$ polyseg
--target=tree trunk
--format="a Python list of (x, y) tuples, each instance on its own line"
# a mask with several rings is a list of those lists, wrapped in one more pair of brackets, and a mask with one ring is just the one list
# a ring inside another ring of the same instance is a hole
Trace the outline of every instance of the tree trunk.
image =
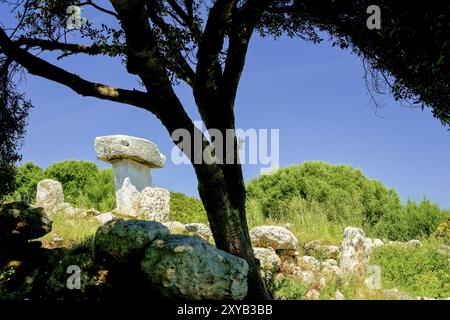
[[(238, 208), (234, 207), (226, 187), (226, 180), (220, 166), (214, 165), (201, 164), (195, 167), (199, 185), (199, 193), (207, 212), (210, 225), (216, 245), (220, 249), (247, 260), (249, 266), (248, 281), (248, 290), (247, 299), (256, 300), (269, 300), (271, 298), (267, 291), (260, 273), (260, 263), (254, 256), (251, 244), (247, 222), (245, 218), (245, 205)], [(245, 199), (245, 188), (244, 193), (241, 198)]]

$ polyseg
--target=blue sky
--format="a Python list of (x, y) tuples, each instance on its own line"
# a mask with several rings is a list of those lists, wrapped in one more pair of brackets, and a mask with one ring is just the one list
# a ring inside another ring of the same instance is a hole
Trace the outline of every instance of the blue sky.
[[(404, 201), (409, 198), (418, 200), (424, 196), (450, 209), (450, 133), (426, 110), (406, 108), (387, 96), (378, 97), (384, 105), (376, 114), (364, 83), (362, 63), (357, 56), (333, 47), (326, 41), (320, 45), (313, 45), (297, 39), (262, 39), (255, 36), (252, 41), (236, 102), (236, 118), (238, 128), (280, 128), (280, 165), (285, 166), (309, 160), (322, 160), (332, 163), (349, 164), (361, 169), (368, 176), (379, 180), (398, 191)], [(115, 134), (125, 134), (146, 138), (156, 143), (163, 154), (169, 157), (173, 147), (169, 135), (156, 117), (145, 111), (132, 107), (90, 98), (84, 98), (61, 86), (29, 75), (22, 87), (35, 106), (30, 115), (28, 130), (22, 151), (23, 162), (32, 161), (44, 167), (54, 162), (70, 159), (96, 161), (102, 168), (110, 166), (96, 159), (93, 143), (96, 136)], [(136, 80), (125, 72), (124, 66), (113, 59), (96, 57), (69, 57), (58, 64), (91, 80), (129, 88), (138, 88)], [(197, 195), (197, 184), (193, 169), (190, 165), (176, 166), (168, 161), (166, 168), (153, 171), (155, 185), (192, 195)], [(191, 94), (187, 87), (179, 86), (177, 92), (194, 120), (199, 120)], [(244, 173), (246, 180), (259, 174), (259, 165), (244, 165)]]

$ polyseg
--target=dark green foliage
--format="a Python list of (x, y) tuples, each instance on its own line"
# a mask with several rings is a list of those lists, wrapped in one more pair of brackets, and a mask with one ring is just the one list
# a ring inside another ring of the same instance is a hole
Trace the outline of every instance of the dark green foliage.
[[(115, 208), (114, 179), (111, 168), (99, 170), (95, 163), (83, 161), (70, 160), (55, 163), (50, 166), (44, 171), (34, 163), (29, 162), (17, 167), (17, 172), (16, 181), (17, 189), (15, 193), (9, 195), (9, 199), (27, 199), (31, 202), (35, 202), (36, 188), (38, 182), (43, 179), (53, 179), (58, 181), (62, 184), (66, 202), (68, 202), (77, 207), (88, 208), (94, 208), (102, 212), (109, 211)], [(191, 223), (196, 222), (207, 223), (207, 219), (206, 212), (201, 201), (194, 197), (188, 197), (181, 193), (171, 192), (170, 214), (171, 220), (176, 220), (185, 223)]]
[(208, 223), (206, 212), (201, 201), (194, 197), (188, 197), (181, 193), (171, 192), (170, 211), (170, 219), (174, 221), (178, 221), (182, 223)]
[(277, 219), (287, 215), (292, 200), (296, 197), (300, 197), (309, 202), (317, 202), (326, 212), (328, 220), (336, 222), (355, 221), (354, 217), (358, 217), (360, 222), (369, 225), (374, 225), (385, 213), (398, 211), (401, 207), (398, 194), (393, 190), (389, 190), (378, 181), (369, 179), (363, 175), (361, 171), (345, 165), (330, 165), (323, 162), (307, 162), (301, 165), (296, 165), (281, 169), (273, 174), (259, 177), (251, 181), (247, 186), (248, 199), (258, 199), (262, 206), (262, 210), (266, 218)]
[(25, 200), (31, 203), (35, 201), (36, 193), (36, 189), (38, 182), (44, 179), (45, 177), (44, 173), (41, 167), (31, 162), (28, 162), (23, 165), (17, 166), (16, 181), (16, 189), (12, 196), (13, 199), (20, 200)]
[(374, 234), (379, 237), (384, 237), (391, 240), (406, 241), (413, 239), (422, 239), (430, 236), (445, 219), (448, 214), (445, 210), (440, 209), (438, 206), (427, 199), (423, 199), (420, 203), (416, 203), (412, 201), (408, 201), (406, 205), (402, 210), (395, 212), (387, 212), (380, 220), (375, 227)]
[(102, 211), (110, 211), (115, 207), (114, 188), (114, 182), (111, 169), (99, 170), (96, 164), (92, 162), (82, 161), (71, 160), (54, 163), (45, 170), (45, 177), (56, 180), (62, 184), (66, 201), (77, 207), (92, 208)]
[(14, 164), (21, 160), (21, 156), (18, 152), (21, 146), (25, 131), (26, 122), (31, 104), (23, 98), (25, 96), (17, 91), (16, 74), (20, 68), (10, 60), (0, 56), (0, 122), (1, 126), (0, 133), (0, 200), (7, 194), (11, 193), (15, 188), (15, 178), (16, 170)]

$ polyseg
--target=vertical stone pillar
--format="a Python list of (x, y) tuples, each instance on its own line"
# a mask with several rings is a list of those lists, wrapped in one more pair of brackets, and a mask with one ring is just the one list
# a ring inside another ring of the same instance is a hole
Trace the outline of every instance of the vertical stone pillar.
[(95, 148), (98, 159), (112, 164), (114, 176), (117, 210), (118, 214), (134, 217), (140, 217), (145, 219), (162, 221), (167, 220), (169, 211), (170, 193), (166, 190), (163, 192), (157, 192), (157, 197), (153, 191), (165, 189), (156, 188), (152, 187), (151, 180), (151, 169), (164, 167), (166, 158), (159, 151), (155, 144), (147, 140), (130, 136), (118, 135), (97, 137), (95, 141)]

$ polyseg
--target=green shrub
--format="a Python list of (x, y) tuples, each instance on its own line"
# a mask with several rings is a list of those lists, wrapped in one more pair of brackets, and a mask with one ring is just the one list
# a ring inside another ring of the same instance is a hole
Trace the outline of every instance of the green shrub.
[(405, 241), (412, 239), (423, 239), (429, 237), (436, 229), (440, 223), (444, 221), (447, 215), (446, 211), (440, 209), (438, 206), (427, 199), (423, 199), (421, 202), (417, 203), (409, 200), (404, 208), (398, 211), (387, 212), (376, 225), (374, 229), (375, 236), (392, 240)]
[(396, 246), (385, 246), (378, 248), (373, 252), (370, 264), (381, 266), (382, 285), (384, 289), (396, 288), (407, 293), (412, 297), (421, 296), (436, 298), (447, 298), (450, 294), (450, 269), (447, 255), (439, 250), (431, 243), (425, 243), (424, 247)]
[[(374, 225), (385, 213), (398, 210), (401, 206), (398, 194), (393, 190), (386, 189), (379, 181), (369, 179), (363, 175), (361, 171), (345, 165), (332, 165), (321, 162), (306, 162), (300, 165), (295, 165), (281, 169), (270, 175), (261, 176), (249, 182), (247, 186), (248, 199), (258, 199), (261, 204), (261, 210), (266, 218), (280, 219), (291, 214), (290, 209), (292, 207), (291, 203), (294, 198), (300, 198), (306, 200), (306, 206), (311, 202), (315, 202), (326, 213), (328, 221), (340, 223), (357, 220), (359, 224)], [(302, 214), (301, 211), (295, 214)]]
[(170, 220), (174, 221), (178, 221), (182, 223), (208, 223), (206, 212), (201, 201), (194, 197), (188, 197), (181, 193), (171, 192), (170, 207)]
[(75, 205), (79, 205), (78, 201), (81, 195), (88, 189), (93, 177), (97, 176), (99, 170), (96, 164), (92, 162), (72, 160), (57, 162), (49, 166), (45, 171), (45, 177), (58, 181), (62, 184), (66, 201)]
[(36, 189), (38, 182), (45, 178), (44, 173), (42, 169), (37, 165), (31, 162), (26, 163), (17, 167), (15, 182), (16, 188), (15, 192), (7, 197), (7, 200), (26, 200), (30, 202), (30, 203), (35, 201), (36, 193)]
[(446, 220), (441, 223), (434, 232), (433, 235), (434, 238), (442, 242), (447, 245), (450, 245), (450, 213), (448, 213)]

